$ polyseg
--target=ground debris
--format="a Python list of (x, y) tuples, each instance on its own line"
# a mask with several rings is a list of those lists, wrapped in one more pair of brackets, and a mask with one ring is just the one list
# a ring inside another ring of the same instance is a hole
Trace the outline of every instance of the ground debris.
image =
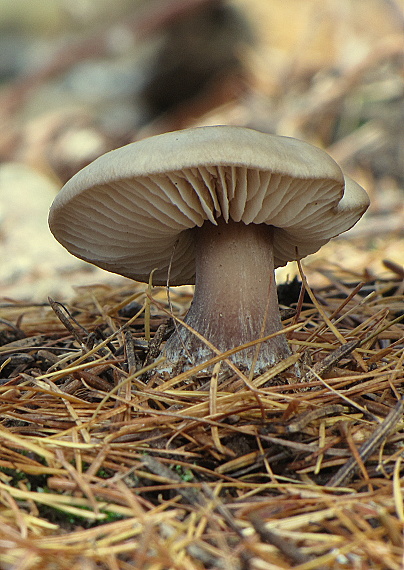
[[(50, 2), (46, 18), (37, 17), (46, 33), (37, 37), (29, 18), (42, 2), (15, 2), (0, 23), (3, 60), (13, 57), (20, 67), (9, 76), (2, 70), (0, 153), (1, 285), (0, 314), (0, 567), (9, 570), (205, 570), (346, 569), (402, 570), (404, 513), (402, 400), (404, 392), (403, 169), (403, 11), (397, 0), (284, 2), (280, 0), (116, 0), (112, 3), (89, 0), (84, 3)], [(293, 264), (276, 270), (282, 319), (293, 354), (290, 360), (254, 379), (219, 366), (211, 377), (189, 371), (173, 378), (155, 370), (171, 323), (161, 306), (182, 318), (192, 298), (191, 287), (171, 291), (171, 306), (163, 289), (153, 288), (150, 314), (144, 310), (150, 301), (144, 287), (91, 268), (62, 251), (49, 233), (46, 222), (49, 206), (62, 183), (101, 153), (149, 135), (180, 128), (213, 124), (238, 125), (302, 139), (327, 150), (347, 174), (368, 190), (372, 205), (358, 224), (302, 263), (312, 295)], [(154, 81), (156, 95), (174, 95), (174, 105), (158, 116), (147, 114), (139, 92), (145, 85), (156, 49), (164, 55)], [(211, 62), (219, 61), (234, 45), (235, 64), (210, 75), (192, 100), (182, 97)], [(27, 49), (10, 49), (4, 38), (21, 41), (19, 22), (8, 19), (17, 9), (30, 38)], [(55, 8), (62, 14), (56, 29), (50, 25)], [(220, 36), (240, 21), (235, 34)], [(52, 295), (56, 311), (42, 301)], [(245, 42), (244, 29), (254, 34)], [(202, 57), (192, 58), (194, 47)], [(302, 373), (294, 374), (296, 361)]]
[[(309, 370), (301, 379), (288, 372), (287, 381), (279, 384), (269, 371), (246, 384), (233, 374), (216, 378), (217, 388), (212, 390), (209, 379), (187, 373), (185, 378), (164, 378), (148, 373), (159, 360), (158, 348), (165, 340), (163, 318), (159, 313), (164, 292), (156, 288), (157, 303), (147, 320), (144, 315), (148, 292), (103, 287), (56, 310), (33, 306), (25, 323), (13, 304), (2, 307), (0, 317), (5, 328), (16, 322), (24, 337), (1, 346), (0, 462), (1, 522), (4, 538), (0, 546), (0, 561), (16, 563), (23, 552), (30, 558), (39, 551), (42, 567), (50, 566), (55, 540), (73, 565), (80, 555), (107, 566), (113, 547), (115, 568), (127, 568), (144, 557), (168, 568), (180, 551), (191, 567), (224, 567), (230, 558), (234, 568), (255, 568), (255, 559), (280, 567), (299, 564), (320, 568), (343, 568), (357, 557), (369, 560), (375, 568), (383, 568), (378, 552), (381, 547), (393, 569), (399, 568), (401, 527), (404, 519), (400, 481), (402, 475), (404, 366), (404, 325), (400, 317), (385, 311), (387, 290), (397, 307), (403, 301), (399, 280), (375, 281), (364, 297), (351, 294), (362, 287), (342, 282), (333, 274), (332, 284), (313, 290), (313, 302), (307, 301), (283, 323), (300, 323), (290, 332), (289, 341)], [(137, 310), (129, 315), (121, 311), (136, 297)], [(174, 309), (182, 305), (181, 293), (170, 293)], [(146, 322), (151, 340), (145, 341)]]

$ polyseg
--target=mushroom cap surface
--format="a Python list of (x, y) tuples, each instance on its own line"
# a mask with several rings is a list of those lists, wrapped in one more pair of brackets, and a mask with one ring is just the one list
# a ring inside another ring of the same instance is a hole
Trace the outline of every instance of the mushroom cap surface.
[(364, 189), (344, 175), (340, 168), (326, 152), (305, 142), (292, 138), (267, 134), (243, 127), (225, 126), (210, 126), (165, 133), (135, 142), (101, 156), (70, 179), (61, 190), (52, 204), (49, 217), (50, 228), (56, 239), (74, 255), (100, 267), (136, 280), (147, 282), (152, 270), (154, 284), (165, 284), (170, 264), (170, 285), (193, 284), (195, 279), (195, 261), (194, 228), (208, 221), (214, 224), (219, 217), (249, 224), (266, 224), (274, 226), (274, 258), (276, 268), (315, 252), (330, 239), (352, 227), (367, 209), (370, 201)]

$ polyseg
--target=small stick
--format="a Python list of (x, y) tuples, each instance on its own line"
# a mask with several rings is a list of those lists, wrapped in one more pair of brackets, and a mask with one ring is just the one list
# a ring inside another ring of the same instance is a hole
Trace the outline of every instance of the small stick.
[[(183, 481), (179, 475), (174, 471), (162, 463), (157, 459), (149, 455), (142, 458), (142, 462), (149, 471), (154, 474), (165, 479), (171, 483), (183, 483)], [(198, 489), (192, 488), (182, 488), (180, 485), (176, 490), (187, 503), (193, 505), (196, 503), (203, 504), (203, 497)]]
[(346, 457), (348, 453), (346, 450), (337, 448), (320, 449), (316, 443), (304, 443), (287, 440), (279, 437), (275, 437), (259, 433), (259, 436), (261, 440), (267, 441), (273, 444), (296, 450), (299, 452), (316, 453), (323, 453), (329, 455), (340, 457)]
[(144, 367), (148, 366), (153, 363), (154, 360), (159, 356), (160, 352), (160, 347), (166, 335), (169, 326), (169, 322), (164, 322), (158, 327), (153, 337), (148, 344), (148, 352), (144, 362)]
[[(271, 544), (277, 548), (287, 559), (291, 560), (293, 564), (303, 564), (312, 561), (313, 557), (305, 554), (291, 542), (284, 539), (276, 532), (267, 528), (263, 520), (258, 513), (252, 512), (248, 517), (254, 529), (264, 543)], [(317, 570), (321, 570), (321, 567), (316, 567)]]
[(390, 260), (385, 259), (384, 261), (383, 259), (383, 265), (388, 269), (394, 273), (399, 277), (404, 279), (404, 267)]
[[(242, 542), (244, 545), (247, 541), (242, 531), (238, 525), (237, 525), (235, 520), (229, 509), (221, 502), (217, 496), (215, 496), (210, 487), (205, 483), (203, 483), (203, 489), (205, 493), (210, 499), (214, 501), (214, 507), (224, 519), (232, 530), (234, 531)], [(240, 555), (242, 566), (242, 570), (249, 570), (251, 567), (250, 562), (252, 557), (250, 553), (244, 551), (246, 550), (241, 550)]]
[(327, 356), (313, 366), (310, 371), (306, 373), (304, 377), (302, 378), (302, 382), (309, 382), (317, 378), (316, 375), (320, 376), (327, 372), (343, 358), (347, 356), (361, 344), (361, 340), (357, 339), (355, 340), (349, 341), (341, 345)]
[(128, 367), (128, 373), (129, 375), (136, 371), (138, 361), (135, 353), (133, 336), (130, 330), (126, 329), (124, 332), (124, 337), (125, 349)]
[(343, 413), (345, 409), (343, 405), (339, 404), (334, 404), (314, 409), (308, 412), (305, 412), (296, 417), (293, 422), (286, 426), (286, 431), (289, 433), (297, 433), (299, 432), (312, 421), (328, 416), (333, 413)]
[(81, 335), (77, 331), (70, 321), (70, 319), (86, 334), (88, 334), (86, 330), (78, 323), (63, 304), (55, 301), (50, 297), (47, 298), (52, 309), (55, 313), (58, 318), (65, 327), (72, 335), (79, 344), (84, 352), (87, 352), (88, 349), (85, 344)]
[(11, 322), (5, 319), (1, 318), (0, 319), (0, 324), (3, 324), (14, 331), (18, 336), (19, 338), (20, 339), (25, 337), (25, 333), (17, 326), (15, 325)]
[[(371, 436), (358, 450), (359, 455), (363, 463), (370, 457), (390, 434), (394, 430), (404, 411), (404, 399), (401, 399), (390, 412), (385, 419), (375, 430)], [(325, 486), (332, 487), (336, 487), (346, 485), (353, 477), (359, 468), (358, 464), (355, 457), (351, 457), (347, 463), (343, 465)]]

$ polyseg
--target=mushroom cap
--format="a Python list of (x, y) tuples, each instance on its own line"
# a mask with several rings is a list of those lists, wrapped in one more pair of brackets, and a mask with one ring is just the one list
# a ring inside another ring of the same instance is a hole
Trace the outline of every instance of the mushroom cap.
[(368, 195), (358, 184), (344, 176), (340, 168), (330, 156), (320, 149), (298, 139), (262, 133), (248, 128), (229, 126), (211, 126), (194, 128), (161, 134), (130, 144), (101, 156), (70, 179), (61, 190), (52, 204), (49, 217), (50, 228), (56, 239), (74, 255), (100, 267), (136, 280), (147, 282), (152, 271), (154, 284), (166, 284), (168, 273), (171, 285), (192, 284), (195, 279), (194, 227), (200, 227), (207, 220), (214, 224), (219, 217), (249, 224), (266, 224), (274, 226), (274, 258), (276, 268), (315, 252), (333, 237), (347, 230), (357, 222), (369, 205)]

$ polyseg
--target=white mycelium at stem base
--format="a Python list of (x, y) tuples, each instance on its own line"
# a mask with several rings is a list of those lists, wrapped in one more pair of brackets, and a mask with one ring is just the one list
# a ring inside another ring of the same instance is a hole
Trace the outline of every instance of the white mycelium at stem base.
[[(196, 278), (194, 298), (185, 321), (222, 352), (279, 331), (282, 327), (280, 319), (274, 271), (273, 248), (273, 230), (271, 226), (230, 221), (226, 223), (223, 219), (218, 219), (218, 226), (206, 221), (201, 228), (195, 228), (196, 252)], [(168, 359), (174, 363), (184, 354), (184, 344), (191, 357), (190, 366), (201, 363), (215, 355), (208, 347), (190, 331), (178, 324), (178, 331), (182, 338), (182, 344), (176, 331), (167, 342), (166, 351)], [(279, 335), (259, 345), (259, 354), (254, 372), (260, 372), (291, 354), (284, 335)], [(231, 360), (242, 369), (250, 369), (257, 349), (256, 345), (232, 355)]]

